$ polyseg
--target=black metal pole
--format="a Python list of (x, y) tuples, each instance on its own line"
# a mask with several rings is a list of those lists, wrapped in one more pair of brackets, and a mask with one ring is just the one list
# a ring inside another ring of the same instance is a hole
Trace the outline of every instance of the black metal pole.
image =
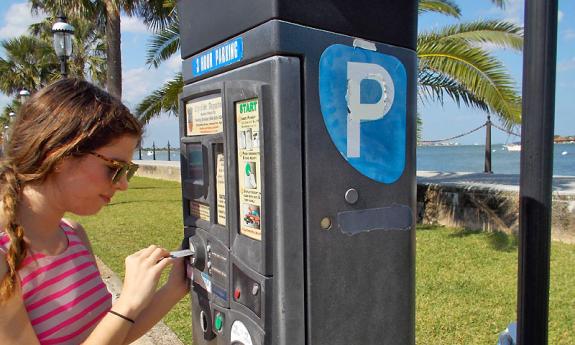
[(522, 102), (523, 109), (521, 141), (520, 210), (518, 293), (518, 345), (548, 345), (549, 272), (550, 268), (551, 212), (554, 118), (554, 101), (555, 90), (558, 0), (526, 0), (525, 11), (525, 40), (524, 44)]
[(67, 78), (68, 74), (67, 61), (68, 58), (66, 56), (62, 56), (61, 58), (60, 56), (60, 62), (61, 74), (62, 78)]
[(171, 161), (170, 152), (170, 145), (169, 140), (167, 146), (168, 161)]
[(138, 159), (141, 160), (142, 160), (142, 149), (141, 142), (138, 146)]
[(155, 142), (153, 142), (153, 159), (155, 162), (156, 158), (156, 151)]
[(485, 157), (484, 172), (487, 173), (492, 173), (491, 160), (491, 155), (492, 151), (491, 146), (491, 124), (490, 117), (488, 114), (486, 125), (486, 136), (485, 153)]

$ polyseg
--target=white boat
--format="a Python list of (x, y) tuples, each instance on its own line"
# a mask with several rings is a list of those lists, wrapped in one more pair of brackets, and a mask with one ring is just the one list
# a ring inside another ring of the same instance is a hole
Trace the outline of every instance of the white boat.
[(511, 144), (507, 144), (503, 145), (504, 149), (511, 152), (516, 152), (521, 151), (521, 145), (517, 143), (513, 143)]

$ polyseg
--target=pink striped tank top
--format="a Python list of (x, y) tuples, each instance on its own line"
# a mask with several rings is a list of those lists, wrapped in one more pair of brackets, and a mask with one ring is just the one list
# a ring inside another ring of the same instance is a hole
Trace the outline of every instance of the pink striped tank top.
[[(62, 253), (55, 256), (50, 256), (29, 251), (19, 272), (24, 302), (29, 318), (39, 340), (42, 345), (57, 344), (78, 344), (85, 340), (92, 330), (111, 308), (112, 302), (112, 297), (102, 280), (96, 265), (89, 251), (72, 227), (63, 220), (60, 225), (68, 240), (68, 248)], [(10, 240), (7, 234), (0, 231), (0, 251), (7, 252)]]

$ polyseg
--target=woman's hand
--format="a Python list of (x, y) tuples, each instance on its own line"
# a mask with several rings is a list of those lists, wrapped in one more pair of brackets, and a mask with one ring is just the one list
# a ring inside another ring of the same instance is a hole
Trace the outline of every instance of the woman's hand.
[(127, 257), (125, 261), (126, 269), (124, 283), (120, 297), (114, 306), (114, 310), (130, 318), (135, 319), (141, 311), (147, 307), (155, 293), (162, 272), (168, 265), (172, 264), (174, 260), (169, 257), (169, 252), (162, 248), (152, 245), (150, 247), (141, 250)]
[(174, 264), (171, 270), (167, 281), (165, 287), (169, 289), (181, 299), (189, 292), (189, 286), (186, 275), (186, 269), (185, 258), (178, 258), (173, 260)]

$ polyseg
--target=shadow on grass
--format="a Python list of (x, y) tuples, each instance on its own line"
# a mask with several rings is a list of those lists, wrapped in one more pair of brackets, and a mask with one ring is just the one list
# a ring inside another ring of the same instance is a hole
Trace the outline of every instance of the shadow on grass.
[(449, 234), (448, 237), (453, 238), (462, 238), (483, 233), (484, 232), (480, 229), (472, 229), (474, 230), (461, 228), (459, 229), (455, 229), (454, 233)]
[(468, 229), (457, 229), (456, 231), (448, 235), (448, 237), (453, 238), (462, 238), (475, 235), (480, 235), (484, 234), (485, 240), (493, 250), (504, 252), (512, 252), (516, 250), (518, 244), (516, 235), (510, 235), (506, 233), (498, 231), (490, 232), (486, 232), (480, 229), (476, 229), (472, 230)]
[(439, 230), (445, 229), (445, 226), (441, 225), (433, 224), (417, 224), (416, 226), (416, 230), (420, 231)]
[(502, 232), (491, 232), (486, 235), (487, 236), (487, 240), (491, 247), (495, 250), (505, 252), (512, 252), (516, 250), (518, 245), (517, 238), (515, 235), (510, 235), (506, 233)]

